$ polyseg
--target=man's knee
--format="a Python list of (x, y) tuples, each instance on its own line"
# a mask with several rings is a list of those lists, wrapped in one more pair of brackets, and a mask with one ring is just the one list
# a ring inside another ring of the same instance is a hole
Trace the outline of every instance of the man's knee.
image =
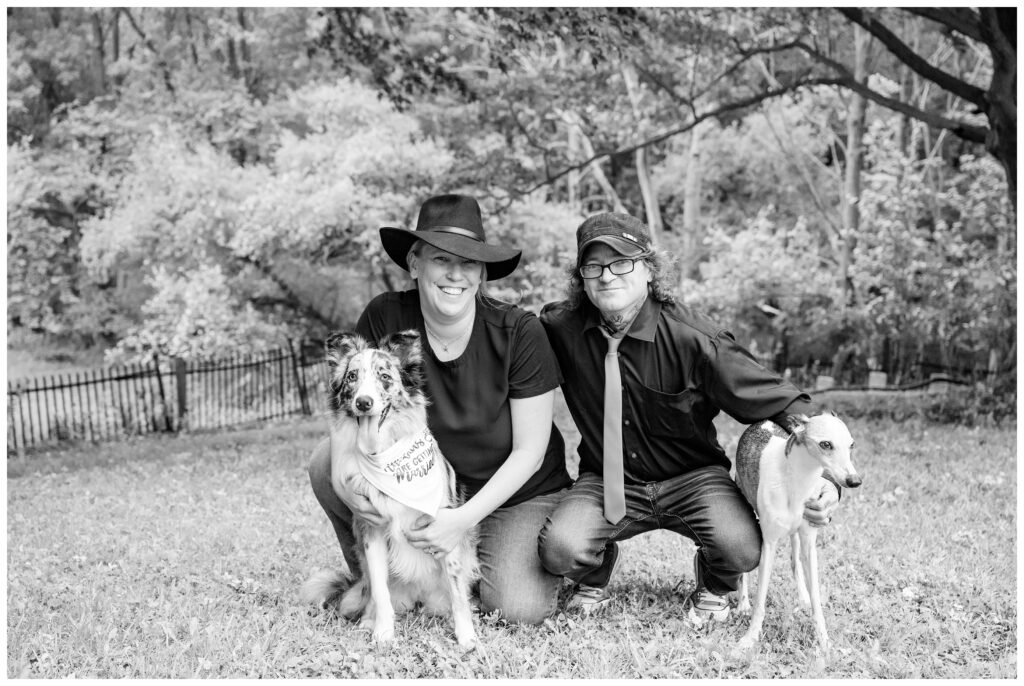
[(597, 561), (593, 559), (593, 553), (587, 549), (586, 543), (579, 535), (579, 531), (574, 531), (567, 527), (554, 526), (550, 519), (540, 533), (538, 544), (541, 562), (544, 568), (551, 574), (572, 578), (576, 572), (593, 567)]
[(717, 548), (718, 568), (736, 573), (744, 573), (752, 571), (757, 568), (760, 560), (761, 544), (760, 530), (756, 527), (742, 535), (735, 535), (718, 542)]

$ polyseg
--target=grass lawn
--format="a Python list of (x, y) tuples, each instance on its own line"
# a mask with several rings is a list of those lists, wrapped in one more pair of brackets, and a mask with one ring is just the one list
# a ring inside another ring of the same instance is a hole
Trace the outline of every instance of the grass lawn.
[[(761, 643), (752, 655), (734, 659), (728, 652), (747, 626), (745, 616), (697, 630), (680, 611), (681, 596), (692, 588), (692, 545), (675, 535), (661, 531), (627, 541), (611, 588), (617, 599), (603, 616), (586, 620), (561, 614), (542, 627), (509, 626), (491, 617), (476, 617), (482, 648), (463, 656), (455, 645), (448, 618), (400, 617), (395, 647), (376, 649), (366, 630), (297, 604), (297, 588), (314, 568), (342, 565), (335, 538), (308, 486), (305, 463), (325, 424), (318, 419), (247, 430), (81, 446), (7, 461), (7, 677), (324, 677), (487, 678), (743, 677), (1016, 678), (1016, 430), (851, 421), (863, 487), (845, 491), (840, 511), (819, 540), (826, 619), (834, 645), (827, 655), (816, 654), (809, 613), (788, 608), (795, 591), (786, 561), (777, 564)], [(735, 426), (724, 427), (723, 443), (735, 445)]]

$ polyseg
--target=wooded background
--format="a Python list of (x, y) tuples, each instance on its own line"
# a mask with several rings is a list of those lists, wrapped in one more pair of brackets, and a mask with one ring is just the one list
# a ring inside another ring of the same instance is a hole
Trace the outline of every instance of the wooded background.
[(682, 298), (723, 321), (755, 352), (805, 382), (821, 371), (847, 383), (863, 382), (868, 370), (884, 370), (894, 384), (944, 371), (1016, 392), (1016, 9), (598, 8), (20, 8), (8, 8), (8, 332), (31, 331), (84, 346), (107, 346), (110, 362), (257, 352), (352, 325), (370, 296), (409, 283), (379, 248), (379, 226), (413, 226), (421, 200), (439, 192), (466, 192), (480, 198), (490, 239), (523, 247), (523, 265), (491, 292), (534, 310), (562, 295), (578, 222), (595, 211), (628, 211), (648, 221), (659, 245), (677, 254)]

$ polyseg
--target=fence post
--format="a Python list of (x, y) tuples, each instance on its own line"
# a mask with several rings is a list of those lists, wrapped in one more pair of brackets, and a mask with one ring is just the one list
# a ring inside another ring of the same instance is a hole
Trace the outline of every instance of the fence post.
[(280, 400), (281, 416), (285, 416), (287, 412), (286, 407), (286, 400), (284, 358), (283, 350), (278, 349), (274, 352), (278, 355), (277, 374), (278, 385), (280, 393)]
[[(21, 404), (20, 381), (17, 388), (12, 387), (11, 383), (8, 381), (8, 394), (9, 426), (10, 434), (19, 460), (24, 464), (25, 458), (25, 445), (23, 409)], [(21, 420), (21, 430), (19, 433), (17, 423), (15, 420), (15, 413)], [(17, 414), (15, 411), (15, 404), (17, 404)]]
[(153, 353), (153, 359), (159, 394), (164, 416), (165, 430), (172, 433), (174, 430), (172, 419), (168, 410), (167, 402), (157, 353)]
[(187, 385), (186, 364), (184, 359), (180, 358), (174, 358), (174, 370), (176, 379), (178, 430), (187, 429)]
[[(307, 391), (304, 381), (304, 365), (302, 375), (299, 374), (299, 361), (293, 348), (291, 339), (287, 339), (288, 346), (292, 363), (292, 369), (298, 393), (299, 393), (302, 413), (305, 415), (310, 415), (311, 411), (308, 400)], [(300, 355), (304, 353), (300, 341)]]

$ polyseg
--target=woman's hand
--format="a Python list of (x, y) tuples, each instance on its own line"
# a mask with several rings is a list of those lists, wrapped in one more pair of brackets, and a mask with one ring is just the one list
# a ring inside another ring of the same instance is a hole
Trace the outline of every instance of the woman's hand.
[(837, 486), (827, 479), (822, 479), (822, 486), (818, 495), (809, 499), (805, 502), (804, 517), (812, 527), (824, 527), (830, 523), (835, 509), (839, 501), (839, 494)]
[(406, 533), (407, 538), (413, 546), (435, 556), (444, 555), (452, 551), (466, 535), (471, 526), (465, 519), (459, 508), (441, 508), (434, 519), (426, 515), (422, 515), (414, 525), (413, 529)]

